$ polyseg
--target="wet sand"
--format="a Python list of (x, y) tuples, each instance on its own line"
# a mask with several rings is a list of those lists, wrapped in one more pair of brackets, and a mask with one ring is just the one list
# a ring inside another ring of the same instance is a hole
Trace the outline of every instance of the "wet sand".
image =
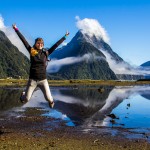
[[(147, 142), (147, 140), (134, 139), (130, 140), (126, 138), (121, 135), (112, 136), (112, 135), (108, 133), (106, 134), (98, 132), (90, 132), (86, 133), (82, 131), (80, 127), (70, 127), (66, 126), (64, 122), (58, 119), (50, 118), (52, 117), (41, 116), (42, 112), (35, 108), (33, 108), (19, 114), (16, 114), (12, 116), (4, 115), (0, 115), (0, 150), (52, 150), (109, 150), (123, 150), (127, 149), (132, 150), (150, 150), (150, 143)], [(123, 128), (119, 130), (124, 130)]]

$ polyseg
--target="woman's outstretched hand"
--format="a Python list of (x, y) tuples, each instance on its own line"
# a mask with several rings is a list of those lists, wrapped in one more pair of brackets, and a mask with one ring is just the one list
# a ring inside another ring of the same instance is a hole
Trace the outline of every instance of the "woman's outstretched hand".
[(12, 26), (14, 30), (17, 30), (18, 29), (16, 25), (17, 24), (13, 24)]
[(65, 36), (68, 36), (69, 34), (69, 32), (67, 30)]

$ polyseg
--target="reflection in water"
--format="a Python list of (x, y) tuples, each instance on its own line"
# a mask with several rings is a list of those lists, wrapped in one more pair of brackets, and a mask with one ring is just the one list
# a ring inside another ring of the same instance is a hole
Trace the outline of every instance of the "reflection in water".
[(20, 104), (19, 99), (21, 93), (21, 89), (13, 88), (9, 89), (11, 88), (0, 88), (0, 111), (5, 111), (10, 109), (14, 107), (21, 106), (21, 102)]
[[(134, 87), (117, 87), (113, 89), (108, 98), (106, 101), (106, 103), (103, 107), (103, 108), (99, 110), (96, 114), (91, 117), (93, 118), (89, 118), (88, 123), (90, 125), (94, 125), (93, 123), (95, 122), (95, 125), (99, 126), (119, 126), (128, 128), (143, 127), (149, 127), (150, 125), (150, 119), (149, 115), (150, 111), (149, 107), (150, 105), (150, 101), (148, 101), (140, 96), (142, 94), (148, 93), (150, 91), (150, 87), (143, 87), (138, 86)], [(115, 119), (113, 119), (108, 117), (105, 116), (111, 113), (112, 114), (116, 114), (114, 115), (118, 117)], [(99, 119), (102, 118), (103, 118), (103, 120)]]
[(140, 95), (147, 99), (150, 100), (150, 91), (148, 91), (146, 92)]
[[(137, 127), (146, 127), (150, 126), (150, 119), (149, 117), (150, 109), (146, 109), (150, 107), (150, 101), (146, 100), (139, 95), (147, 94), (148, 95), (150, 88), (149, 86), (137, 86), (133, 87), (129, 86), (130, 87), (114, 87), (116, 88), (108, 87), (104, 87), (104, 90), (105, 89), (103, 93), (98, 92), (97, 88), (90, 88), (64, 89), (60, 89), (54, 90), (53, 94), (55, 99), (57, 99), (57, 101), (55, 109), (59, 111), (63, 114), (65, 114), (72, 120), (75, 125), (82, 125), (82, 127), (105, 126), (117, 126), (129, 128), (132, 127), (132, 128)], [(113, 119), (107, 116), (110, 114), (115, 114), (116, 118), (117, 119)], [(138, 103), (142, 103), (139, 106)], [(144, 118), (145, 120), (141, 119)], [(133, 99), (135, 98), (136, 100)]]
[(58, 89), (60, 90), (56, 93), (58, 94), (54, 94), (54, 99), (58, 99), (57, 100), (55, 108), (56, 109), (60, 111), (64, 114), (68, 114), (67, 115), (76, 125), (80, 125), (84, 123), (86, 119), (91, 117), (92, 116), (104, 106), (111, 90), (114, 88), (112, 87), (104, 87), (104, 91), (100, 93), (98, 90), (98, 88), (91, 88), (79, 87), (81, 88), (71, 89), (73, 88), (67, 89)]
[[(54, 109), (50, 109), (47, 102), (45, 100), (41, 91), (40, 90), (36, 90), (33, 95), (31, 99), (28, 103), (24, 104), (22, 108), (31, 107), (39, 107), (50, 110), (46, 115), (64, 120), (70, 125), (81, 126), (85, 128), (97, 126), (108, 126), (130, 128), (141, 128), (150, 127), (150, 116), (149, 118), (150, 111), (149, 106), (150, 108), (150, 102), (147, 97), (150, 97), (150, 86), (120, 87), (99, 87), (93, 86), (95, 87), (87, 87), (80, 86), (75, 88), (71, 87), (60, 87), (50, 88), (55, 101), (55, 105)], [(19, 106), (20, 105), (17, 100), (19, 99), (20, 93), (21, 91), (17, 89), (1, 89), (0, 92), (1, 97), (0, 106), (1, 110), (5, 110), (10, 108)], [(107, 115), (117, 116), (112, 118)]]

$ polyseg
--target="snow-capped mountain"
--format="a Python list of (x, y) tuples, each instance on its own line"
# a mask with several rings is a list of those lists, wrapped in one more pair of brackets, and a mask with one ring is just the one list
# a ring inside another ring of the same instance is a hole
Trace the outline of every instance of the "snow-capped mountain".
[(62, 79), (105, 79), (107, 80), (112, 79), (135, 80), (143, 78), (144, 77), (140, 74), (135, 74), (136, 69), (131, 66), (122, 59), (118, 54), (113, 51), (109, 45), (102, 38), (98, 38), (94, 35), (90, 35), (79, 30), (70, 42), (65, 46), (55, 51), (51, 56), (52, 61), (48, 67), (48, 71), (51, 75), (51, 78)]
[[(48, 72), (50, 72), (51, 78), (70, 79), (104, 79), (108, 80), (113, 79), (117, 79), (115, 73), (111, 70), (104, 54), (90, 43), (87, 41), (84, 35), (81, 31), (78, 31), (71, 41), (64, 47), (55, 51), (51, 56), (52, 60), (49, 66), (48, 67)], [(52, 61), (54, 60), (52, 59), (58, 59), (56, 60)]]

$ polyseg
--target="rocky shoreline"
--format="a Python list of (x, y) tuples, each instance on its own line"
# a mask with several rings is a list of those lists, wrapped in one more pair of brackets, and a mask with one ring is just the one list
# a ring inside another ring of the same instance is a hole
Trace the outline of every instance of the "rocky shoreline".
[[(102, 132), (83, 132), (80, 127), (72, 127), (66, 126), (64, 122), (58, 119), (50, 118), (52, 117), (41, 116), (42, 111), (36, 108), (31, 109), (20, 114), (9, 116), (5, 114), (0, 116), (0, 149), (3, 150), (3, 149), (8, 150), (12, 149), (19, 150), (48, 150), (52, 149), (57, 150), (77, 150), (75, 149), (84, 150), (109, 150), (107, 149), (116, 150), (122, 150), (126, 149), (135, 150), (146, 150), (150, 149), (150, 143), (145, 139), (128, 139), (124, 137), (120, 134), (113, 136), (111, 134)], [(124, 130), (123, 128), (119, 130)]]

